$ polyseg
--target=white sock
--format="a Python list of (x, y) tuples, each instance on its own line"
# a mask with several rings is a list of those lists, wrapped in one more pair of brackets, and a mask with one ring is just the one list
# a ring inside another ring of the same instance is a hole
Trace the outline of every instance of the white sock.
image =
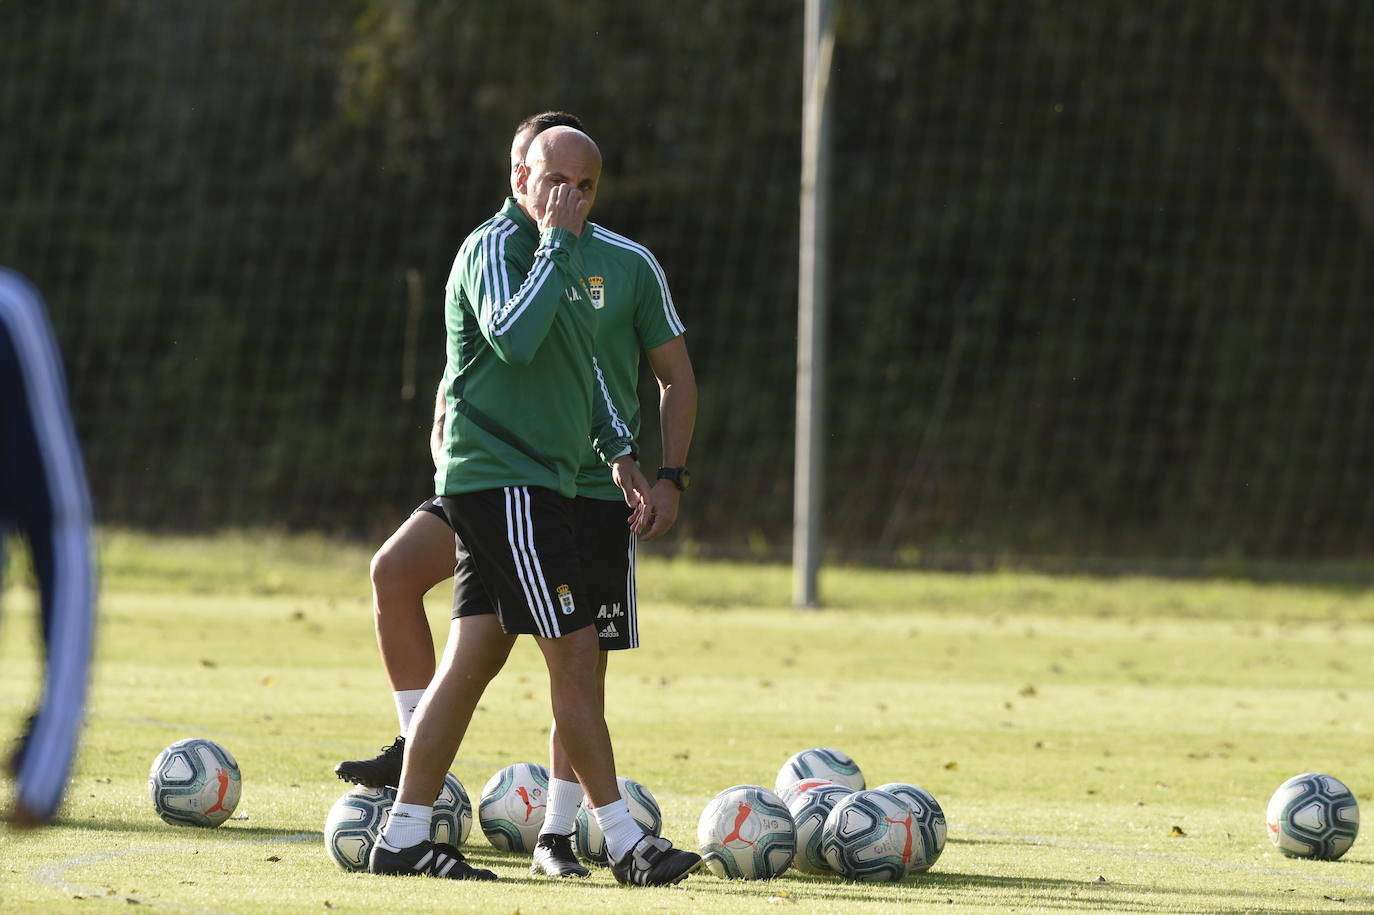
[(575, 818), (583, 796), (583, 789), (579, 782), (550, 778), (546, 812), (541, 834), (551, 833), (561, 835), (569, 835), (575, 830)]
[(426, 689), (394, 690), (393, 695), (397, 711), (401, 735), (406, 737), (409, 733), (411, 723), (414, 713), (425, 693)]
[(429, 839), (433, 806), (398, 803), (393, 803), (387, 825), (381, 836), (381, 840), (393, 850), (399, 850), (416, 845)]
[(608, 856), (611, 861), (619, 861), (627, 855), (644, 835), (643, 830), (630, 814), (626, 803), (622, 797), (610, 804), (589, 809), (603, 832)]

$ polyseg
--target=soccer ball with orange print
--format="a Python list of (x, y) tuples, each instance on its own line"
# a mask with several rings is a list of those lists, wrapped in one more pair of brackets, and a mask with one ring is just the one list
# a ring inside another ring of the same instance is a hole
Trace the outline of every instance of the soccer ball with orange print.
[(241, 789), (241, 773), (236, 760), (225, 748), (213, 741), (201, 738), (191, 738), (173, 742), (155, 758), (149, 773), (149, 785), (152, 804), (159, 816), (169, 824), (216, 828), (231, 816), (239, 801)]
[(793, 819), (786, 805), (773, 793), (758, 785), (743, 785), (730, 788), (717, 794), (703, 811), (698, 823), (698, 843), (706, 868), (718, 876), (735, 879), (771, 879), (783, 873), (792, 862), (796, 847), (796, 835)]
[(483, 787), (478, 808), (478, 824), (492, 845), (500, 850), (533, 853), (543, 823), (547, 807), (549, 775), (547, 769), (539, 763), (523, 762), (510, 765), (496, 772)]
[(915, 813), (902, 798), (883, 790), (870, 789), (857, 791), (838, 801), (827, 816), (822, 832), (821, 851), (831, 870), (851, 881), (900, 881), (910, 874), (925, 869), (925, 849)]

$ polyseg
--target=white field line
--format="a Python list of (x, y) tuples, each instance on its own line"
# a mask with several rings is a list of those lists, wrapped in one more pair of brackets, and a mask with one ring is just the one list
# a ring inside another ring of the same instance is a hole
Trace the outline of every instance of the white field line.
[[(127, 896), (121, 893), (110, 894), (103, 888), (75, 883), (67, 878), (70, 872), (88, 866), (128, 857), (175, 852), (196, 851), (204, 846), (177, 844), (138, 847), (102, 852), (62, 859), (33, 869), (29, 874), (30, 881), (41, 886), (84, 897), (84, 901), (106, 901), (116, 903), (125, 908), (132, 902), (169, 911), (222, 915), (226, 910)], [(304, 832), (287, 836), (258, 839), (235, 840), (234, 845), (260, 845), (316, 841), (319, 834)]]

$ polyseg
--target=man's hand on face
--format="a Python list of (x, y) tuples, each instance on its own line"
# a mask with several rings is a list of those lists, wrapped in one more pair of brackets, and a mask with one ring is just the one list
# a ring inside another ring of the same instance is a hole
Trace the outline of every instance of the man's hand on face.
[(552, 185), (543, 200), (537, 200), (534, 205), (537, 225), (541, 232), (550, 229), (562, 229), (579, 236), (584, 225), (588, 202), (580, 190), (568, 183)]

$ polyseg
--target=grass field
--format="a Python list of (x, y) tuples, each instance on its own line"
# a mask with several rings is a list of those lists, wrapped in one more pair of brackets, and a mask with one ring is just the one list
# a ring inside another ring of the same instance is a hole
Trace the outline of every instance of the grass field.
[[(949, 818), (949, 846), (932, 872), (894, 885), (865, 885), (793, 874), (768, 883), (728, 882), (703, 874), (669, 889), (623, 890), (603, 869), (587, 881), (554, 885), (529, 878), (524, 857), (497, 853), (475, 828), (468, 854), (503, 878), (496, 884), (471, 885), (343, 873), (326, 855), (320, 833), (328, 808), (344, 789), (331, 767), (391, 741), (397, 723), (371, 632), (364, 549), (315, 540), (244, 536), (202, 540), (156, 539), (115, 532), (103, 537), (102, 631), (84, 747), (59, 826), (34, 834), (0, 833), (0, 910), (19, 912), (128, 910), (134, 903), (180, 912), (411, 911), (554, 912), (879, 912), (890, 911), (1155, 912), (1374, 911), (1374, 838), (1366, 836), (1339, 862), (1295, 861), (1271, 851), (1263, 826), (1265, 802), (1282, 779), (1313, 769), (1341, 777), (1374, 812), (1374, 594), (1356, 588), (1002, 574), (970, 576), (836, 569), (822, 580), (831, 610), (804, 613), (790, 608), (785, 568), (645, 559), (640, 566), (643, 649), (613, 657), (608, 714), (621, 772), (648, 785), (664, 809), (666, 835), (694, 847), (697, 816), (713, 794), (740, 782), (770, 785), (787, 756), (809, 746), (833, 746), (854, 756), (871, 784), (909, 780), (935, 793)], [(542, 665), (531, 645), (522, 644), (488, 693), (453, 770), (473, 795), (501, 765), (545, 760), (549, 712)], [(187, 736), (213, 737), (236, 754), (245, 777), (236, 818), (213, 832), (166, 826), (145, 797), (148, 764), (164, 745)], [(32, 595), (15, 583), (7, 594), (0, 640), (0, 735), (14, 734), (35, 690)], [(436, 633), (446, 628), (446, 590), (430, 595)]]

